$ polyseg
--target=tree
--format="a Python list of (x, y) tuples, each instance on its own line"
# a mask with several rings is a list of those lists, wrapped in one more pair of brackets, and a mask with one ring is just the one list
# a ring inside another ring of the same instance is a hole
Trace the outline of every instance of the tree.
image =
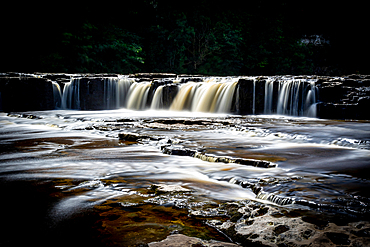
[(168, 71), (178, 73), (183, 73), (194, 74), (198, 73), (205, 74), (237, 74), (242, 66), (242, 56), (240, 52), (242, 44), (242, 38), (240, 32), (232, 28), (232, 24), (226, 24), (220, 21), (216, 22), (209, 17), (199, 13), (193, 14), (190, 22), (185, 12), (172, 16), (173, 22), (166, 22), (162, 25), (153, 26), (151, 29), (151, 47), (148, 59), (153, 66), (152, 70), (163, 72)]
[(61, 41), (55, 51), (43, 58), (45, 65), (48, 70), (55, 71), (88, 73), (86, 72), (101, 73), (131, 73), (139, 71), (144, 62), (143, 55), (143, 50), (141, 46), (141, 38), (135, 34), (126, 31), (114, 25), (109, 24), (101, 25), (95, 25), (88, 21), (84, 21), (80, 26), (73, 30), (67, 30), (61, 34)]

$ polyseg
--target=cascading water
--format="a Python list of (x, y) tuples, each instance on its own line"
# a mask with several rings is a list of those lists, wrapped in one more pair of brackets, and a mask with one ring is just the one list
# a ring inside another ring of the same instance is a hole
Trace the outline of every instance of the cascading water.
[(80, 109), (80, 78), (72, 78), (69, 82), (64, 85), (62, 100), (62, 108), (65, 109)]
[(164, 86), (159, 86), (155, 92), (152, 100), (151, 107), (150, 107), (152, 110), (161, 109), (163, 108), (163, 90)]
[[(126, 107), (128, 93), (130, 89), (131, 85), (135, 82), (131, 79), (127, 78), (122, 78), (116, 81), (116, 108), (119, 108)], [(115, 81), (114, 79), (113, 82)]]
[(147, 102), (149, 91), (151, 84), (149, 83), (133, 83), (129, 90), (127, 108), (129, 109), (138, 110), (145, 109)]
[[(134, 81), (126, 77), (120, 78), (103, 78), (103, 85), (102, 92), (98, 92), (103, 94), (102, 101), (100, 103), (104, 109), (114, 109), (124, 107), (126, 107), (127, 101), (127, 97), (129, 94), (129, 90)], [(65, 84), (62, 96), (62, 101), (61, 105), (62, 109), (81, 109), (81, 97), (85, 96), (81, 95), (81, 78), (72, 78), (69, 82)], [(90, 94), (90, 87), (95, 87), (88, 80), (85, 86), (86, 91)]]
[(59, 109), (60, 107), (61, 109), (62, 98), (62, 94), (59, 84), (56, 82), (52, 81), (53, 92), (54, 102), (55, 108)]
[[(64, 86), (61, 105), (63, 109), (90, 109), (85, 104), (84, 94), (88, 94), (90, 101), (96, 101), (94, 94), (103, 94), (99, 99), (100, 109), (109, 109), (126, 108), (134, 110), (143, 110), (149, 108), (153, 110), (157, 110), (169, 108), (169, 110), (176, 111), (210, 112), (221, 113), (230, 113), (234, 109), (232, 104), (237, 101), (239, 105), (250, 104), (250, 111), (245, 114), (274, 114), (316, 117), (316, 100), (317, 88), (315, 85), (315, 80), (307, 79), (298, 79), (287, 77), (270, 77), (263, 81), (261, 81), (254, 77), (248, 78), (251, 81), (249, 94), (250, 102), (239, 102), (241, 91), (239, 89), (238, 83), (240, 78), (206, 78), (199, 82), (189, 81), (185, 83), (156, 84), (149, 81), (137, 82), (133, 79), (126, 77), (101, 78), (99, 82), (104, 86), (97, 92), (93, 91), (94, 84), (87, 79), (83, 84), (80, 78), (74, 78)], [(170, 97), (165, 93), (165, 89), (170, 86), (179, 88)], [(80, 105), (82, 100), (84, 101), (83, 106)]]
[(266, 82), (265, 86), (265, 90), (264, 107), (264, 114), (272, 114), (273, 112), (273, 104), (274, 84), (274, 79), (268, 79)]
[[(318, 90), (315, 84), (316, 80), (302, 79), (288, 79), (278, 80), (270, 79), (266, 81), (265, 87), (264, 110), (264, 114), (271, 114), (276, 113), (282, 115), (303, 116), (316, 117), (316, 95)], [(276, 109), (274, 109), (274, 100), (276, 100)], [(277, 84), (277, 91), (275, 91), (274, 85)]]
[(237, 80), (222, 80), (218, 82), (211, 81), (199, 83), (189, 82), (181, 86), (180, 90), (173, 102), (169, 110), (188, 110), (198, 112), (213, 112), (226, 113), (230, 112), (232, 101), (234, 94), (237, 82)]

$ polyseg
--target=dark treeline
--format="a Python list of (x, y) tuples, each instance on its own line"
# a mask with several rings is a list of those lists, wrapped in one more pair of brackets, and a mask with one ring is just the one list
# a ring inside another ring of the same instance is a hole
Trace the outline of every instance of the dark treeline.
[[(221, 75), (264, 75), (287, 74), (321, 74), (336, 75), (354, 73), (369, 73), (366, 31), (361, 28), (368, 23), (361, 7), (354, 4), (350, 6), (337, 6), (342, 3), (329, 4), (324, 1), (312, 1), (305, 3), (298, 1), (225, 1), (221, 2), (208, 0), (167, 1), (161, 0), (127, 0), (115, 5), (102, 2), (77, 6), (56, 5), (52, 8), (42, 5), (37, 6), (33, 4), (9, 7), (3, 10), (1, 21), (3, 35), (1, 39), (2, 59), (1, 71), (37, 72), (100, 73), (171, 72), (177, 73)], [(305, 44), (299, 41), (306, 35), (321, 35), (331, 43), (323, 45)]]

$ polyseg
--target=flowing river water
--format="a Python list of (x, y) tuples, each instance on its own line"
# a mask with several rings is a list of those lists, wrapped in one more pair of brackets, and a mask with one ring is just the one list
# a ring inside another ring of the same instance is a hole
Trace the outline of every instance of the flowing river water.
[[(201, 238), (228, 241), (235, 241), (206, 222), (211, 219), (228, 220), (216, 210), (223, 203), (250, 201), (263, 205), (270, 205), (282, 211), (303, 215), (314, 215), (316, 220), (326, 219), (337, 224), (344, 224), (369, 220), (370, 186), (369, 175), (370, 165), (370, 121), (342, 121), (275, 115), (238, 115), (169, 111), (136, 111), (125, 109), (96, 111), (59, 110), (6, 114), (0, 114), (0, 189), (2, 197), (1, 207), (3, 228), (0, 245), (13, 246), (24, 244), (55, 245), (67, 245), (144, 246), (148, 243), (161, 240), (172, 233), (180, 233)], [(268, 167), (259, 167), (233, 162), (213, 162), (212, 157), (261, 160), (275, 165)], [(212, 158), (207, 160), (187, 155), (163, 152), (164, 146), (177, 150), (192, 150)], [(289, 199), (286, 204), (264, 196), (257, 196), (256, 186), (265, 194)], [(165, 185), (174, 188), (178, 193), (159, 193), (154, 188)], [(136, 140), (120, 140), (119, 133), (129, 133), (143, 138)]]

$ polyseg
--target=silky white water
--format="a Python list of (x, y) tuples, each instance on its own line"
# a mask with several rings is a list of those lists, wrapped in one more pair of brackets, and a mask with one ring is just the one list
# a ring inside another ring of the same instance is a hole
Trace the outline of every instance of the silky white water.
[[(139, 82), (127, 77), (121, 77), (119, 78), (107, 78), (103, 79), (104, 83), (102, 100), (100, 109), (112, 109), (125, 108), (135, 110), (144, 110), (148, 109), (157, 110), (161, 109), (175, 111), (210, 112), (231, 113), (234, 108), (234, 104), (241, 98), (238, 82), (240, 78), (215, 78), (217, 77), (205, 78), (199, 82), (190, 81), (182, 83), (176, 80), (169, 84), (157, 85), (150, 81)], [(264, 109), (263, 114), (275, 114), (297, 116), (307, 116), (316, 117), (317, 89), (315, 85), (315, 80), (308, 79), (280, 78), (271, 77), (262, 82), (257, 78), (252, 77), (251, 106), (251, 114), (256, 114), (256, 108), (262, 106), (256, 105), (263, 103), (262, 109)], [(73, 78), (70, 82), (65, 84), (61, 101), (62, 109), (81, 109), (81, 100), (86, 100), (85, 97), (91, 97), (91, 103), (98, 104), (94, 100), (94, 95), (83, 95), (81, 88), (81, 78)], [(264, 95), (263, 101), (257, 103), (257, 97), (261, 97), (256, 90), (258, 83), (264, 83)], [(178, 89), (176, 95), (166, 95), (164, 88), (175, 85)], [(84, 85), (84, 91), (91, 91), (94, 85), (91, 81)], [(165, 107), (163, 102), (168, 102), (168, 97), (174, 99)], [(89, 101), (83, 106), (88, 109)], [(247, 102), (239, 102), (239, 104), (250, 104)]]

